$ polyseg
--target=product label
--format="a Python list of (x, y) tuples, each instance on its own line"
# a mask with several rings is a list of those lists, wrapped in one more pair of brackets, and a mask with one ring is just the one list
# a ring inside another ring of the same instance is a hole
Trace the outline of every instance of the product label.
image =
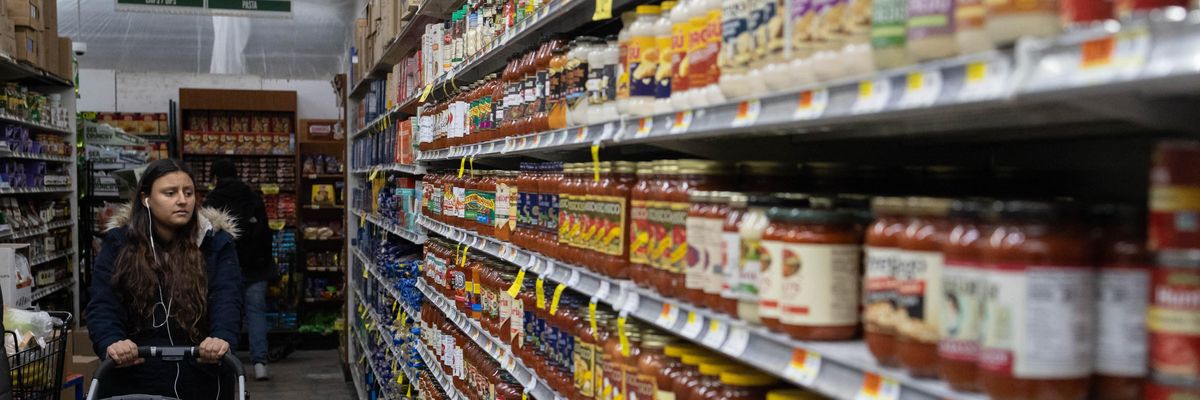
[(1110, 376), (1137, 377), (1145, 376), (1147, 372), (1147, 343), (1146, 322), (1147, 304), (1149, 300), (1150, 277), (1149, 270), (1145, 268), (1117, 268), (1107, 267), (1101, 269), (1098, 278), (1098, 310), (1096, 368), (1097, 373)]
[[(781, 0), (768, 0), (763, 3), (762, 23), (756, 28), (761, 32), (761, 36), (765, 41), (765, 46), (763, 46), (766, 61), (779, 61), (784, 59), (784, 55), (786, 40), (784, 36), (785, 16), (781, 11), (783, 5)], [(839, 18), (844, 14), (836, 12), (835, 16)], [(836, 21), (840, 24), (840, 20)]]
[(989, 16), (1001, 16), (1009, 14), (1021, 14), (1041, 12), (1048, 13), (1053, 13), (1057, 11), (1057, 2), (1052, 0), (984, 0), (987, 7), (987, 12)]
[(956, 31), (981, 30), (985, 28), (986, 16), (987, 9), (982, 0), (955, 0), (954, 5), (954, 23)]
[(1150, 364), (1153, 376), (1157, 380), (1164, 383), (1185, 386), (1200, 386), (1200, 269), (1157, 267), (1152, 270), (1152, 296), (1147, 317), (1147, 327), (1150, 333)]
[(629, 392), (628, 399), (644, 399), (649, 400), (654, 398), (656, 391), (656, 378), (654, 375), (640, 374), (636, 374), (634, 379), (630, 380), (627, 384)]
[(874, 0), (872, 6), (871, 44), (874, 49), (886, 49), (904, 47), (906, 42), (907, 0)]
[(603, 104), (609, 100), (606, 96), (604, 77), (605, 73), (603, 65), (592, 64), (589, 73), (588, 79), (586, 83), (589, 103), (593, 105)]
[(688, 43), (688, 25), (686, 21), (681, 23), (674, 23), (672, 27), (671, 46), (670, 50), (671, 70), (672, 75), (671, 82), (671, 89), (672, 93), (680, 93), (687, 89), (687, 55), (689, 50)]
[(781, 322), (788, 325), (827, 326), (855, 325), (858, 321), (860, 269), (860, 258), (861, 248), (857, 245), (838, 245), (785, 243), (781, 252), (780, 270), (781, 278)]
[(545, 227), (546, 231), (553, 233), (557, 233), (560, 209), (559, 200), (559, 195), (556, 193), (544, 195), (547, 204), (544, 212), (546, 218)]
[[(688, 239), (688, 252), (686, 256), (685, 287), (690, 290), (703, 291), (707, 289), (713, 254), (716, 253), (713, 248), (720, 239), (714, 241), (714, 237), (719, 235), (720, 229), (720, 220), (709, 218), (689, 216), (686, 221), (686, 235)], [(717, 231), (712, 231), (713, 221), (718, 221)]]
[(481, 302), (482, 312), (486, 319), (496, 320), (499, 316), (498, 291), (494, 290), (490, 288), (484, 287), (481, 293)]
[(648, 219), (647, 201), (643, 200), (631, 200), (630, 216), (631, 220), (629, 241), (630, 245), (630, 264), (649, 264), (650, 226)]
[(475, 189), (464, 189), (463, 202), (464, 205), (463, 218), (472, 222), (477, 221), (481, 206), (479, 194)]
[[(761, 263), (765, 268), (760, 272), (758, 284), (759, 296), (759, 314), (761, 318), (780, 320), (781, 316), (781, 302), (783, 295), (783, 254), (784, 242), (775, 240), (762, 240), (761, 244), (763, 250)], [(822, 267), (809, 263), (803, 266), (813, 268), (818, 268)], [(789, 296), (796, 295), (789, 292)], [(798, 259), (794, 261), (799, 263)]]
[(574, 196), (562, 193), (559, 194), (559, 214), (558, 237), (558, 243), (563, 244), (572, 245), (572, 239), (570, 236), (570, 232), (576, 222), (574, 212)]
[(520, 343), (524, 337), (524, 321), (525, 313), (523, 301), (511, 298), (507, 293), (503, 293), (502, 296), (509, 297), (510, 306), (510, 316), (511, 322), (509, 328), (509, 335), (515, 342)]
[(495, 210), (494, 212), (495, 216), (493, 226), (498, 229), (509, 225), (510, 214), (512, 209), (510, 204), (511, 190), (510, 186), (504, 183), (498, 183), (496, 187), (496, 194), (494, 204)]
[(724, 3), (722, 29), (723, 45), (721, 49), (722, 54), (720, 66), (725, 73), (740, 73), (745, 71), (749, 64), (754, 52), (754, 40), (750, 25), (750, 14), (747, 1), (732, 1)]
[(616, 68), (617, 77), (615, 85), (616, 87), (616, 99), (627, 99), (630, 95), (629, 60), (628, 55), (631, 41), (619, 42), (619, 59)]
[(547, 96), (544, 96), (547, 92), (549, 77), (549, 70), (538, 70), (535, 76), (535, 85), (533, 91), (529, 94), (533, 97), (532, 101), (537, 112), (543, 113), (547, 111)]
[(1151, 186), (1150, 195), (1149, 231), (1148, 246), (1152, 249), (1177, 248), (1193, 248), (1200, 247), (1200, 187), (1163, 185), (1157, 184)]
[(761, 239), (740, 239), (741, 247), (741, 253), (736, 284), (733, 288), (734, 296), (741, 301), (758, 302), (760, 293), (759, 288), (760, 276), (764, 262), (770, 262), (767, 258), (767, 252), (763, 247)]
[(583, 212), (586, 202), (588, 202), (590, 196), (574, 196), (571, 203), (571, 214), (573, 219), (572, 224), (568, 230), (569, 242), (572, 246), (580, 248), (588, 248), (589, 244), (585, 238), (585, 228), (591, 225), (590, 217)]
[(509, 83), (506, 87), (506, 94), (504, 102), (504, 113), (508, 121), (520, 120), (525, 115), (524, 110), (523, 80), (518, 80), (515, 82)]
[(735, 232), (727, 232), (721, 231), (717, 236), (720, 255), (709, 262), (712, 268), (705, 292), (708, 294), (719, 295), (724, 298), (733, 298), (732, 289), (737, 286), (741, 249), (740, 236)]
[(936, 343), (938, 339), (938, 319), (944, 294), (942, 288), (943, 254), (939, 251), (922, 251), (902, 250), (900, 262), (893, 271), (896, 280), (897, 306), (904, 311), (903, 316), (904, 320), (899, 321), (899, 328), (904, 336), (926, 343)]
[(675, 273), (682, 273), (686, 267), (684, 257), (687, 251), (686, 220), (689, 203), (667, 202), (647, 202), (647, 219), (652, 233), (650, 238), (652, 245), (649, 256), (649, 263), (654, 267)]
[(588, 78), (589, 66), (586, 60), (578, 59), (568, 59), (564, 82), (568, 107), (573, 110), (580, 104), (587, 99), (587, 90), (586, 85)]
[(656, 46), (659, 51), (659, 59), (655, 76), (656, 85), (655, 92), (656, 99), (665, 99), (669, 98), (671, 93), (672, 65), (672, 36), (668, 35), (656, 38)]
[(625, 236), (624, 227), (626, 223), (626, 201), (625, 197), (605, 196), (589, 196), (589, 201), (584, 203), (585, 207), (583, 213), (592, 217), (591, 224), (596, 227), (591, 248), (605, 254), (620, 256), (624, 254), (624, 242)]
[(871, 332), (888, 331), (895, 328), (894, 323), (898, 313), (894, 305), (896, 301), (896, 281), (893, 273), (900, 260), (900, 251), (894, 248), (886, 247), (867, 246), (863, 249), (865, 254), (864, 291), (864, 311), (865, 329)]
[(466, 302), (466, 289), (465, 285), (466, 281), (465, 274), (460, 270), (456, 269), (450, 271), (449, 275), (450, 287), (453, 294), (454, 300), (457, 303), (462, 303)]
[(953, 261), (947, 260), (942, 273), (942, 285), (946, 297), (941, 304), (941, 312), (939, 316), (939, 331), (941, 339), (938, 350), (939, 356), (948, 359), (970, 362), (976, 361), (978, 357), (981, 322), (983, 315), (982, 305), (980, 296), (984, 285), (985, 272), (980, 264), (963, 261)]
[(989, 265), (984, 292), (984, 317), (979, 364), (982, 369), (1023, 379), (1063, 379), (1085, 377), (1092, 373), (1093, 355), (1093, 337), (1095, 275), (1090, 267), (1064, 266), (1032, 266), (1005, 264)]
[(632, 39), (629, 51), (630, 67), (630, 89), (631, 97), (655, 97), (655, 74), (657, 70), (657, 64), (660, 58), (656, 43), (656, 38), (652, 36), (640, 36)]
[(574, 379), (575, 387), (582, 396), (586, 398), (591, 398), (594, 394), (595, 381), (594, 376), (596, 372), (594, 362), (595, 346), (585, 342), (580, 339), (575, 339), (574, 366)]
[(907, 4), (908, 21), (907, 26), (907, 40), (917, 40), (935, 36), (954, 35), (954, 0), (909, 0)]
[(504, 291), (497, 292), (498, 306), (498, 313), (497, 326), (502, 327), (509, 322), (511, 318), (515, 300)]
[[(716, 64), (721, 39), (720, 32), (720, 10), (715, 10), (702, 17), (693, 18), (689, 22), (691, 29), (689, 36), (689, 52), (688, 59), (689, 65), (688, 82), (688, 88), (701, 88), (717, 81), (713, 78), (719, 77)], [(715, 13), (716, 19), (711, 19)]]

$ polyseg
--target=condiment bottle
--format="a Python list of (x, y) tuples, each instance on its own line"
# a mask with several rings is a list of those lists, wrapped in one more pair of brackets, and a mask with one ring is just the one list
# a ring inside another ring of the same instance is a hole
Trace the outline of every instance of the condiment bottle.
[(994, 49), (994, 45), (986, 30), (986, 16), (987, 8), (982, 0), (955, 0), (954, 10), (955, 40), (960, 54), (970, 54), (982, 52)]
[(617, 110), (620, 115), (628, 115), (628, 104), (631, 87), (629, 68), (630, 63), (629, 56), (629, 50), (632, 43), (632, 25), (637, 17), (636, 12), (632, 11), (626, 11), (621, 14), (622, 28), (618, 34), (618, 58), (616, 88), (616, 94)]
[(1147, 304), (1150, 297), (1150, 265), (1153, 259), (1145, 246), (1145, 224), (1141, 211), (1131, 205), (1099, 205), (1093, 210), (1091, 220), (1096, 222), (1096, 257), (1099, 268), (1098, 285), (1096, 377), (1093, 392), (1101, 400), (1128, 400), (1142, 398), (1142, 391), (1148, 371), (1146, 317)]
[(898, 328), (897, 352), (900, 362), (912, 375), (922, 377), (934, 377), (938, 375), (937, 352), (938, 348), (941, 306), (945, 294), (942, 289), (943, 251), (951, 226), (947, 217), (951, 203), (949, 199), (919, 197), (908, 199), (907, 209), (911, 217), (904, 233), (898, 241), (901, 252), (901, 263), (896, 271), (897, 287), (897, 303), (903, 312)]
[(715, 304), (714, 310), (732, 316), (738, 316), (738, 294), (737, 290), (740, 280), (740, 267), (742, 256), (740, 226), (748, 206), (748, 197), (742, 193), (729, 192), (728, 206), (721, 207), (724, 214), (721, 236), (722, 256), (721, 274), (712, 276), (713, 281), (719, 280), (719, 288), (715, 281), (707, 293), (710, 303)]
[(642, 332), (640, 344), (640, 352), (635, 361), (637, 368), (635, 382), (631, 395), (636, 395), (637, 399), (654, 399), (660, 389), (658, 375), (668, 362), (668, 358), (664, 353), (665, 346), (674, 341), (671, 337), (656, 331)]
[[(611, 163), (611, 168), (607, 169), (602, 166), (600, 172), (607, 177), (596, 184), (604, 191), (602, 195), (589, 196), (588, 200), (595, 203), (596, 218), (606, 227), (598, 231), (603, 233), (596, 242), (595, 251), (601, 261), (600, 272), (616, 279), (629, 279), (629, 255), (628, 234), (630, 224), (629, 209), (630, 195), (634, 182), (635, 163), (623, 161)], [(586, 163), (583, 168), (586, 176)]]
[(865, 264), (864, 283), (864, 313), (865, 341), (869, 350), (879, 363), (886, 366), (898, 366), (895, 339), (900, 311), (895, 308), (897, 294), (895, 272), (901, 261), (901, 256), (898, 242), (906, 227), (906, 199), (897, 197), (877, 197), (872, 200), (872, 211), (877, 218), (867, 229), (864, 241)]
[(567, 126), (566, 112), (567, 108), (566, 101), (566, 85), (567, 79), (566, 75), (567, 57), (568, 50), (561, 42), (551, 50), (551, 57), (549, 63), (549, 79), (547, 96), (549, 104), (548, 129), (560, 129)]
[(749, 95), (751, 90), (746, 82), (750, 69), (750, 63), (754, 57), (755, 44), (753, 39), (758, 22), (757, 18), (752, 17), (751, 13), (754, 2), (747, 0), (726, 2), (723, 6), (722, 15), (722, 41), (720, 62), (721, 74), (718, 82), (721, 92), (728, 98), (740, 98)]
[(655, 88), (656, 84), (655, 75), (660, 57), (657, 49), (655, 25), (660, 15), (660, 7), (652, 5), (641, 5), (636, 8), (637, 18), (631, 26), (632, 40), (628, 55), (629, 59), (630, 93), (628, 108), (629, 115), (638, 116), (643, 116), (652, 114), (654, 110)]
[(790, 234), (794, 233), (794, 221), (790, 221), (790, 215), (800, 208), (807, 208), (809, 204), (809, 196), (801, 194), (785, 193), (775, 196), (780, 199), (779, 204), (767, 210), (768, 225), (763, 233), (762, 247), (766, 260), (766, 264), (760, 274), (758, 283), (759, 299), (759, 313), (763, 325), (775, 331), (784, 331), (781, 323), (782, 309), (782, 301), (785, 296), (794, 296), (796, 292), (787, 292), (784, 288), (785, 276), (784, 266), (787, 256), (791, 255), (794, 260), (796, 254), (784, 253)]
[(941, 376), (953, 389), (961, 391), (979, 391), (977, 366), (981, 331), (982, 303), (985, 267), (982, 263), (982, 249), (990, 232), (985, 215), (984, 202), (980, 200), (958, 200), (953, 202), (948, 216), (953, 224), (943, 249), (945, 263), (942, 276), (942, 286), (948, 297), (941, 305), (942, 311), (940, 315), (951, 318), (939, 324), (940, 338), (938, 353)]
[(697, 0), (681, 0), (672, 8), (669, 16), (671, 23), (672, 38), (670, 52), (672, 73), (670, 103), (673, 110), (685, 110), (689, 108), (686, 95), (689, 80), (688, 76), (687, 59), (690, 48), (689, 23), (691, 16), (691, 5)]
[(1193, 250), (1170, 249), (1158, 251), (1156, 265), (1152, 270), (1152, 294), (1147, 321), (1149, 336), (1149, 352), (1152, 381), (1145, 389), (1146, 399), (1183, 399), (1194, 398), (1200, 391), (1200, 376), (1195, 367), (1195, 360), (1200, 359), (1200, 332), (1195, 326), (1179, 323), (1200, 314), (1200, 304), (1196, 300), (1200, 295), (1200, 254)]
[(581, 398), (588, 399), (597, 397), (595, 376), (601, 373), (597, 363), (597, 355), (600, 350), (597, 347), (598, 333), (592, 329), (587, 317), (589, 308), (585, 304), (578, 308), (574, 321), (575, 325), (574, 372), (574, 385), (576, 392)]
[(907, 0), (873, 0), (872, 4), (871, 39), (872, 52), (876, 67), (880, 69), (888, 69), (914, 63), (912, 57), (908, 52), (906, 42)]
[(689, 197), (691, 205), (688, 214), (686, 224), (686, 234), (688, 238), (688, 254), (686, 258), (685, 283), (685, 290), (682, 297), (687, 301), (695, 305), (704, 305), (705, 299), (705, 291), (708, 286), (710, 264), (714, 262), (719, 250), (721, 226), (724, 220), (713, 217), (713, 210), (717, 205), (714, 199), (715, 192), (697, 190), (690, 192)]
[(955, 15), (954, 0), (908, 0), (907, 8), (908, 20), (906, 33), (907, 39), (908, 53), (918, 61), (950, 57), (958, 53), (954, 22)]
[(629, 262), (630, 278), (637, 284), (645, 288), (650, 288), (652, 284), (651, 279), (653, 272), (650, 265), (649, 254), (651, 245), (650, 236), (650, 227), (648, 217), (648, 204), (651, 188), (655, 175), (655, 162), (637, 162), (636, 167), (636, 183), (630, 191), (630, 224), (628, 241), (629, 245)]
[(698, 369), (699, 375), (695, 381), (695, 385), (690, 387), (689, 399), (705, 399), (714, 397), (725, 388), (719, 377), (721, 373), (738, 369), (747, 368), (740, 365), (734, 364), (728, 359), (721, 360), (701, 364)]
[(659, 54), (659, 58), (655, 75), (655, 92), (654, 113), (667, 113), (674, 110), (670, 101), (673, 75), (672, 68), (672, 26), (671, 12), (677, 1), (667, 0), (660, 4), (661, 12), (654, 26), (656, 46)]
[[(785, 35), (788, 16), (784, 0), (767, 0), (756, 2), (761, 10), (758, 14), (764, 23), (760, 24), (760, 38), (764, 40), (761, 44), (761, 56), (751, 63), (752, 68), (750, 85), (753, 90), (760, 90), (764, 92), (783, 89), (794, 78), (787, 73), (785, 68), (789, 55), (790, 39)], [(842, 13), (837, 13), (837, 25), (841, 25)], [(831, 18), (836, 16), (831, 14)]]
[(588, 54), (594, 50), (592, 43), (595, 38), (581, 37), (572, 42), (571, 49), (567, 54), (566, 69), (567, 83), (566, 87), (567, 113), (567, 126), (576, 126), (586, 124), (587, 120), (588, 104), (586, 83), (589, 71)]
[(1081, 335), (1076, 332), (1090, 332), (1095, 313), (1093, 292), (1095, 275), (1090, 260), (1086, 238), (1070, 217), (1066, 206), (1056, 203), (1029, 201), (1007, 201), (1002, 204), (997, 225), (982, 252), (987, 268), (983, 329), (980, 358), (981, 388), (993, 399), (1080, 399), (1086, 396), (1093, 364), (1094, 338), (1090, 333)]

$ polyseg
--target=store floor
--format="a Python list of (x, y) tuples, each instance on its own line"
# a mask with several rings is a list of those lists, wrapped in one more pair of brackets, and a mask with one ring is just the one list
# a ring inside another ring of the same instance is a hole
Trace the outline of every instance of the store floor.
[(271, 379), (266, 381), (253, 381), (253, 366), (249, 362), (248, 354), (242, 352), (238, 353), (246, 366), (249, 399), (255, 400), (274, 399), (303, 400), (330, 400), (355, 398), (355, 389), (352, 383), (344, 380), (344, 376), (338, 361), (339, 354), (337, 349), (331, 350), (303, 351), (293, 352), (284, 359), (269, 365)]

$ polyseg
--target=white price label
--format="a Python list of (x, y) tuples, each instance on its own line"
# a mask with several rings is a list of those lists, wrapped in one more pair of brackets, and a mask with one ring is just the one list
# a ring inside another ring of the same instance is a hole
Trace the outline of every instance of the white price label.
[(556, 146), (557, 145), (563, 145), (567, 142), (569, 135), (567, 131), (564, 130), (557, 133), (557, 137), (555, 141)]
[(525, 383), (525, 390), (527, 393), (532, 391), (536, 386), (537, 382), (537, 377), (536, 375), (531, 373), (527, 383)]
[(693, 339), (697, 338), (702, 331), (704, 326), (704, 318), (698, 315), (694, 312), (688, 312), (685, 326), (683, 328), (680, 332), (681, 335)]
[(854, 104), (851, 109), (851, 113), (855, 114), (872, 113), (878, 112), (884, 109), (891, 94), (891, 83), (887, 77), (872, 80), (860, 81), (857, 86), (858, 94)]
[(965, 69), (965, 81), (958, 95), (958, 101), (973, 101), (998, 97), (1004, 93), (1010, 71), (1010, 66), (1008, 58), (997, 58), (989, 61), (980, 61), (969, 63)]
[(514, 144), (513, 138), (509, 137), (504, 139), (504, 145), (502, 149), (501, 150), (501, 154), (507, 153), (513, 149), (513, 142)]
[(653, 129), (653, 118), (649, 117), (644, 117), (639, 119), (638, 126), (634, 136), (637, 138), (643, 138), (649, 135), (649, 134)]
[(741, 327), (733, 326), (730, 330), (728, 337), (720, 350), (725, 353), (739, 358), (745, 351), (749, 340), (749, 331)]
[(687, 132), (693, 119), (693, 111), (686, 111), (676, 112), (673, 117), (670, 132), (672, 134), (678, 134)]
[(918, 71), (909, 73), (906, 77), (906, 82), (903, 94), (899, 102), (899, 107), (906, 108), (927, 107), (935, 103), (939, 97), (942, 89), (942, 79), (940, 70), (936, 69), (926, 71)]
[(894, 378), (883, 377), (873, 373), (867, 372), (864, 376), (863, 384), (854, 400), (894, 400), (899, 398), (900, 390), (899, 384)]
[(799, 383), (804, 386), (811, 386), (818, 376), (821, 367), (822, 359), (819, 354), (800, 349), (793, 350), (792, 358), (788, 365), (783, 372), (785, 377)]
[(793, 119), (802, 120), (816, 119), (822, 116), (828, 103), (828, 90), (824, 88), (819, 89), (800, 92), (796, 110), (793, 115)]
[(577, 129), (575, 133), (573, 143), (581, 143), (585, 142), (589, 134), (589, 128), (586, 126), (582, 126)]
[(629, 313), (634, 313), (638, 308), (640, 304), (640, 298), (638, 294), (626, 288), (622, 290), (626, 293), (624, 301), (622, 305), (621, 310)]
[(496, 143), (497, 142), (493, 141), (489, 143), (488, 153), (494, 153), (496, 150)]
[(757, 99), (740, 102), (736, 114), (732, 124), (733, 127), (743, 127), (753, 125), (756, 121), (761, 111), (761, 101)]
[(545, 269), (541, 274), (544, 277), (551, 280), (553, 275), (556, 271), (556, 263), (551, 260), (547, 260), (546, 263), (547, 267)]
[(614, 123), (610, 122), (604, 124), (602, 130), (601, 136), (599, 140), (607, 140), (613, 137), (616, 132), (616, 127)]
[(601, 281), (600, 285), (598, 290), (593, 298), (603, 300), (608, 296), (611, 290), (611, 286), (608, 281)]
[(566, 283), (567, 287), (577, 287), (580, 280), (580, 275), (577, 270), (572, 270), (570, 275)]
[(679, 308), (668, 303), (664, 303), (659, 315), (655, 320), (656, 324), (667, 329), (672, 329), (678, 318), (680, 313)]
[(720, 321), (714, 319), (709, 321), (709, 328), (707, 333), (704, 337), (702, 341), (703, 344), (712, 348), (720, 348), (726, 339), (729, 329), (729, 325)]

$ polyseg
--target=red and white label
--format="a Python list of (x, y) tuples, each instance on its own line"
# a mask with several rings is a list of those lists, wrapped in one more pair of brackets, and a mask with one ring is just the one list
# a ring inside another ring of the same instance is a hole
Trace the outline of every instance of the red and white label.
[(1100, 375), (1130, 377), (1142, 377), (1147, 373), (1147, 350), (1146, 313), (1149, 299), (1150, 277), (1148, 268), (1117, 268), (1107, 267), (1101, 269), (1098, 278), (1098, 308), (1096, 370)]
[(942, 302), (939, 324), (940, 341), (938, 350), (939, 356), (945, 359), (968, 362), (977, 361), (979, 350), (979, 339), (982, 315), (981, 296), (984, 283), (985, 272), (978, 263), (948, 260), (943, 267), (942, 276), (942, 286), (947, 298)]
[(860, 259), (861, 247), (857, 245), (820, 245), (787, 243), (782, 250), (779, 262), (782, 279), (780, 287), (781, 293), (787, 293), (781, 300), (781, 321), (784, 325), (835, 326), (853, 325), (859, 322), (860, 288)]

